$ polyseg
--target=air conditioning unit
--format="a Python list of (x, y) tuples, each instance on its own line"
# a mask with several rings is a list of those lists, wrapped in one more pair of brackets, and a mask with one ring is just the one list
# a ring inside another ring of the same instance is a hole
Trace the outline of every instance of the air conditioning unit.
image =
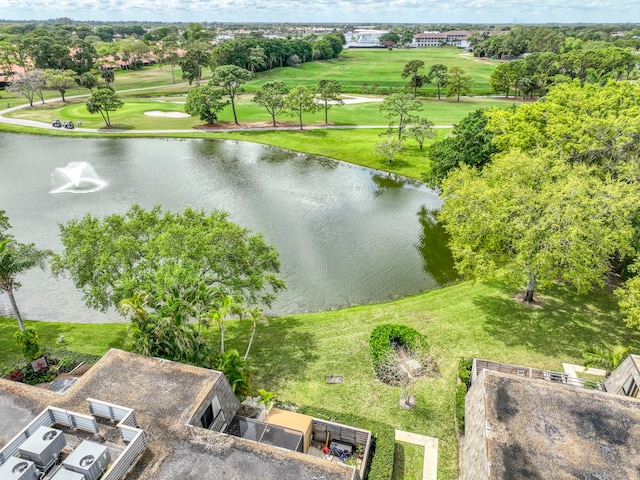
[(53, 428), (41, 426), (19, 446), (19, 450), (21, 457), (29, 460), (35, 463), (37, 467), (45, 471), (49, 469), (56, 461), (60, 453), (67, 444), (62, 431)]
[(69, 470), (62, 468), (52, 476), (50, 480), (86, 480), (84, 474), (79, 473)]
[(106, 446), (85, 440), (61, 463), (65, 468), (74, 472), (83, 474), (87, 480), (96, 480), (107, 467), (110, 461), (110, 455)]
[(35, 464), (28, 460), (16, 457), (9, 457), (5, 463), (0, 466), (0, 479), (5, 480), (38, 480), (38, 473)]

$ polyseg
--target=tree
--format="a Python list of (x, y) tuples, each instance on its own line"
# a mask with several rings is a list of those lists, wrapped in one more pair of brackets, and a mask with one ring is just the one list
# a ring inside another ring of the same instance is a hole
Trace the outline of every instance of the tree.
[(183, 72), (182, 78), (187, 80), (190, 85), (194, 82), (196, 86), (200, 86), (200, 81), (202, 77), (202, 68), (209, 64), (209, 52), (210, 48), (208, 44), (201, 42), (195, 42), (190, 44), (186, 52), (179, 62), (179, 65)]
[(101, 88), (92, 94), (86, 102), (86, 108), (90, 114), (100, 113), (104, 120), (107, 126), (111, 126), (109, 113), (123, 107), (124, 103), (111, 88)]
[(228, 96), (231, 104), (235, 123), (237, 126), (238, 122), (235, 106), (235, 97), (240, 90), (242, 85), (251, 79), (252, 73), (249, 71), (234, 65), (223, 65), (218, 67), (214, 70), (212, 78), (209, 83), (210, 86), (217, 86), (222, 87)]
[(62, 100), (65, 103), (65, 94), (67, 89), (77, 86), (80, 77), (72, 70), (58, 70), (48, 69), (44, 71), (46, 79), (46, 87), (53, 90), (60, 92)]
[(237, 301), (250, 305), (260, 302), (270, 306), (276, 293), (284, 288), (284, 281), (276, 276), (280, 267), (278, 252), (264, 241), (260, 234), (252, 235), (244, 228), (228, 220), (228, 213), (217, 211), (208, 213), (187, 208), (181, 213), (162, 212), (159, 205), (148, 211), (135, 204), (124, 214), (114, 214), (101, 219), (90, 215), (61, 225), (61, 239), (64, 251), (53, 258), (52, 269), (55, 275), (68, 274), (82, 292), (86, 305), (103, 311), (142, 291), (149, 295), (149, 307), (157, 310), (164, 300), (167, 292), (173, 292), (171, 298), (183, 298), (186, 292), (197, 291), (202, 283), (215, 291), (199, 300), (199, 311), (205, 311), (219, 299), (231, 294)]
[(448, 67), (443, 64), (434, 64), (429, 68), (428, 76), (431, 80), (431, 81), (435, 80), (437, 87), (438, 95), (438, 99), (442, 98), (441, 97), (441, 90), (446, 84), (447, 77), (448, 71)]
[(488, 109), (482, 108), (474, 111), (467, 115), (459, 124), (455, 125), (450, 135), (431, 144), (428, 149), (428, 154), (430, 161), (430, 171), (422, 178), (430, 187), (439, 188), (442, 181), (450, 171), (461, 164), (466, 164), (479, 170), (490, 161), (492, 155), (498, 151), (492, 141), (494, 136), (493, 132), (487, 129), (488, 119), (487, 115)]
[(403, 150), (404, 147), (400, 139), (392, 138), (387, 138), (378, 143), (375, 147), (375, 151), (376, 155), (385, 159), (391, 164), (396, 154)]
[(429, 77), (426, 75), (421, 75), (417, 72), (424, 67), (424, 62), (420, 60), (410, 60), (405, 66), (400, 76), (404, 79), (409, 77), (410, 81), (408, 85), (413, 91), (413, 98), (415, 99), (417, 95), (417, 89), (423, 86), (424, 84), (429, 82)]
[(447, 75), (447, 96), (452, 96), (457, 95), (457, 101), (460, 101), (460, 95), (468, 95), (472, 93), (473, 79), (470, 75), (465, 72), (462, 68), (454, 66), (449, 69)]
[(422, 151), (424, 142), (428, 139), (434, 138), (436, 134), (433, 129), (434, 123), (425, 118), (417, 118), (414, 123), (407, 127), (405, 131), (406, 136), (414, 139), (418, 144), (420, 149)]
[(266, 82), (261, 88), (257, 90), (253, 98), (254, 102), (264, 107), (272, 117), (272, 121), (274, 128), (276, 125), (276, 116), (282, 112), (285, 106), (285, 98), (288, 90), (284, 82), (280, 81)]
[(95, 76), (91, 73), (87, 73), (81, 74), (78, 80), (79, 85), (88, 89), (93, 93), (93, 89), (99, 84)]
[(303, 130), (303, 114), (307, 112), (311, 113), (314, 112), (318, 109), (318, 105), (315, 100), (314, 92), (312, 89), (302, 86), (296, 86), (288, 92), (285, 98), (285, 110), (291, 115), (298, 116), (300, 129)]
[(104, 82), (105, 82), (105, 86), (108, 88), (115, 81), (115, 77), (114, 73), (113, 68), (107, 67), (101, 67), (100, 70), (100, 75)]
[(34, 244), (23, 244), (16, 241), (13, 236), (6, 232), (10, 227), (8, 218), (3, 210), (0, 210), (0, 293), (4, 292), (8, 295), (21, 332), (26, 331), (15, 298), (14, 293), (22, 284), (17, 280), (17, 276), (37, 266), (44, 269), (46, 258), (50, 255), (49, 251), (37, 249)]
[(612, 372), (628, 357), (631, 352), (631, 348), (620, 345), (612, 346), (598, 346), (589, 348), (583, 352), (583, 358), (585, 359), (584, 366), (587, 367), (595, 366), (605, 370), (607, 376)]
[(197, 86), (191, 89), (187, 95), (187, 99), (184, 108), (186, 113), (192, 116), (196, 116), (209, 124), (215, 123), (218, 114), (229, 102), (223, 101), (224, 91), (208, 86)]
[(637, 181), (640, 177), (640, 166), (637, 161), (640, 150), (640, 117), (636, 114), (640, 106), (640, 86), (624, 81), (617, 82), (611, 81), (604, 86), (589, 84), (582, 86), (575, 82), (557, 85), (548, 92), (544, 102), (537, 102), (502, 111), (492, 110), (486, 113), (489, 119), (487, 128), (495, 134), (494, 143), (498, 151), (523, 150), (534, 155), (538, 152), (546, 152), (573, 164), (580, 163), (597, 167), (601, 175), (611, 175), (623, 181)]
[(328, 124), (328, 111), (332, 105), (343, 105), (344, 102), (341, 98), (341, 86), (338, 81), (334, 80), (321, 79), (316, 86), (316, 95), (318, 99), (323, 105), (325, 116), (325, 124)]
[(255, 74), (256, 70), (262, 70), (266, 64), (266, 57), (264, 48), (260, 46), (256, 46), (249, 50), (249, 58), (248, 65), (251, 72)]
[(16, 92), (25, 97), (29, 101), (29, 105), (33, 107), (33, 100), (36, 95), (44, 102), (42, 91), (45, 87), (46, 83), (46, 78), (44, 72), (39, 69), (35, 69), (14, 76), (12, 82), (7, 88), (8, 91)]
[(402, 139), (404, 131), (413, 118), (414, 114), (422, 110), (423, 106), (422, 102), (405, 93), (393, 93), (386, 97), (380, 105), (379, 110), (385, 118), (391, 119), (390, 127), (390, 131), (393, 127), (393, 120), (397, 120), (398, 128), (398, 140)]
[(506, 92), (504, 96), (508, 98), (511, 87), (515, 84), (515, 79), (514, 73), (510, 63), (501, 63), (495, 68), (490, 77), (490, 83), (492, 91), (496, 93)]
[(450, 173), (443, 183), (444, 206), (439, 216), (451, 238), (450, 247), (459, 273), (477, 278), (502, 278), (515, 284), (527, 283), (523, 301), (533, 302), (536, 286), (545, 287), (559, 279), (573, 285), (581, 292), (587, 291), (593, 284), (601, 285), (611, 268), (611, 259), (617, 254), (630, 252), (633, 233), (630, 211), (638, 199), (637, 186), (598, 178), (591, 168), (581, 165), (572, 165), (545, 155), (528, 156), (522, 153), (512, 152), (497, 158), (480, 173), (465, 165)]

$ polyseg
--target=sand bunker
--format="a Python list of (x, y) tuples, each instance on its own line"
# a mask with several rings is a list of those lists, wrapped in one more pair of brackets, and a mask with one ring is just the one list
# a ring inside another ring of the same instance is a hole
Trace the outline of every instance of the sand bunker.
[(191, 116), (185, 113), (173, 111), (174, 112), (158, 111), (147, 111), (143, 113), (148, 116), (156, 117), (160, 117), (183, 118)]

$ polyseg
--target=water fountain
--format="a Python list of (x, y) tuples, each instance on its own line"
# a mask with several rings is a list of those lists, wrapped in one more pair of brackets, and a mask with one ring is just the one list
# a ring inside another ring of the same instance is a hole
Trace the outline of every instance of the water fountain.
[(91, 164), (83, 161), (81, 162), (71, 162), (65, 167), (56, 168), (51, 175), (51, 182), (52, 188), (50, 192), (54, 194), (61, 193), (91, 193), (99, 190), (106, 186), (106, 182), (100, 178)]

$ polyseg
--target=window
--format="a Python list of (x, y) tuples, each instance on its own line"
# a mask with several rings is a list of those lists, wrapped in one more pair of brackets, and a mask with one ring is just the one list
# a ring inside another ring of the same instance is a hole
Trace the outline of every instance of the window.
[(634, 397), (638, 398), (639, 390), (638, 385), (637, 385), (633, 376), (630, 376), (623, 386), (622, 389), (623, 394), (627, 396)]

